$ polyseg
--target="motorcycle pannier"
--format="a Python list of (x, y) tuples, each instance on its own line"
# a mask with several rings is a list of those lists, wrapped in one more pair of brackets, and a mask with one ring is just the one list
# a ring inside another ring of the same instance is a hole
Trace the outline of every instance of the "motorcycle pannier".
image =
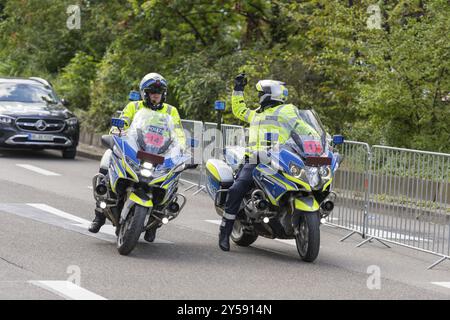
[[(206, 177), (207, 179), (206, 184), (207, 190), (211, 197), (215, 200), (215, 195), (218, 190), (223, 189), (228, 189), (232, 185), (234, 180), (233, 177), (233, 172), (231, 168), (223, 161), (216, 159), (209, 159), (206, 164)], [(225, 193), (222, 195), (225, 196)]]

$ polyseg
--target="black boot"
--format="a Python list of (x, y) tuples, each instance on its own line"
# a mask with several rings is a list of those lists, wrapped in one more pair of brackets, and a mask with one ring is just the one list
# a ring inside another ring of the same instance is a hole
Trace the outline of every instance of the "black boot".
[(222, 221), (220, 228), (219, 237), (219, 247), (224, 251), (229, 251), (230, 249), (230, 244), (229, 239), (233, 228), (234, 220), (230, 220), (223, 218)]
[(104, 213), (96, 209), (95, 212), (95, 217), (88, 230), (93, 233), (98, 233), (101, 227), (105, 224), (106, 220)]
[(145, 232), (144, 239), (148, 242), (152, 242), (154, 241), (156, 236), (156, 232), (157, 228), (156, 227), (151, 229), (150, 229)]

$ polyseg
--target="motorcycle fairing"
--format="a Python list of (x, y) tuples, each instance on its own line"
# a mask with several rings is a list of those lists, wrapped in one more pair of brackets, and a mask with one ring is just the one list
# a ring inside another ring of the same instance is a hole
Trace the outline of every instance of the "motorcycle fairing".
[(134, 192), (130, 194), (129, 199), (131, 201), (135, 203), (144, 207), (151, 208), (153, 207), (153, 203), (152, 199), (146, 200), (148, 199), (143, 199), (135, 193)]
[(118, 180), (122, 178), (126, 178), (126, 172), (122, 165), (121, 161), (117, 161), (117, 159), (114, 154), (111, 158), (111, 162), (109, 170), (111, 191), (112, 190), (115, 194)]
[(138, 182), (138, 176), (134, 171), (128, 164), (126, 160), (127, 159), (134, 162), (138, 165), (138, 161), (136, 157), (136, 153), (128, 144), (128, 143), (121, 138), (116, 136), (113, 136), (115, 147), (119, 149), (123, 158), (119, 159), (113, 152), (111, 159), (110, 170), (110, 179), (111, 191), (116, 192), (117, 183), (120, 178), (129, 179)]
[(268, 166), (263, 164), (259, 164), (253, 172), (253, 177), (255, 180), (268, 196), (271, 203), (277, 206), (280, 199), (286, 192), (293, 191), (298, 191), (297, 185), (291, 182), (282, 175)]
[(286, 172), (290, 172), (290, 168), (289, 168), (291, 164), (295, 164), (301, 168), (303, 168), (305, 165), (301, 158), (297, 155), (289, 150), (285, 148), (284, 148), (277, 152), (271, 152), (270, 155), (272, 164), (277, 164)]
[(319, 210), (319, 205), (315, 198), (311, 195), (312, 196), (299, 197), (295, 199), (294, 203), (295, 209), (296, 209), (303, 212), (315, 212)]

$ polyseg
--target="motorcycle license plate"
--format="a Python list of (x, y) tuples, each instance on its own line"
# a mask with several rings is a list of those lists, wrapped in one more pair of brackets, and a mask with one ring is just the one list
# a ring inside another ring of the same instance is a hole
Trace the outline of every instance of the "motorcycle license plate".
[(320, 142), (315, 140), (309, 140), (303, 142), (304, 151), (307, 153), (314, 153), (319, 154), (323, 152), (322, 147)]
[(145, 136), (145, 143), (156, 147), (161, 147), (164, 143), (164, 137), (161, 135), (157, 133), (147, 133)]
[(42, 134), (29, 134), (28, 136), (28, 140), (37, 141), (53, 141), (53, 137), (52, 135)]

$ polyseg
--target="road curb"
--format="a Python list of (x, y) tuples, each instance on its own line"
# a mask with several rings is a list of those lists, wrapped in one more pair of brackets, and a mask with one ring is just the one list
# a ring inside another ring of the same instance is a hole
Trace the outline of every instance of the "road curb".
[(104, 149), (92, 146), (86, 145), (88, 144), (79, 143), (78, 147), (77, 148), (77, 156), (78, 156), (94, 160), (101, 160), (103, 154), (106, 149)]

